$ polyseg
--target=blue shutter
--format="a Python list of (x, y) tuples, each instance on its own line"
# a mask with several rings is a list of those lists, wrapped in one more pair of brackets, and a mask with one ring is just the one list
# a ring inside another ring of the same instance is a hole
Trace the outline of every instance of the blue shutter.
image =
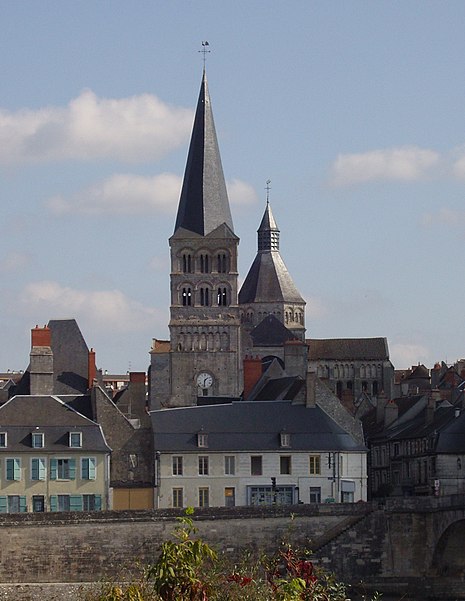
[(38, 463), (38, 479), (41, 480), (45, 480), (46, 478), (46, 466), (45, 459), (41, 458), (39, 458)]
[(81, 461), (81, 477), (84, 481), (89, 479), (89, 459), (87, 458), (82, 458)]
[(52, 458), (51, 460), (50, 458), (50, 480), (56, 480), (57, 478), (57, 459)]
[(13, 459), (6, 459), (6, 479), (9, 480), (13, 480), (14, 478), (14, 466)]
[(76, 460), (74, 459), (69, 459), (69, 464), (68, 462), (69, 468), (69, 478), (70, 480), (74, 480), (76, 476)]
[(19, 501), (19, 511), (22, 512), (26, 512), (27, 510), (26, 500), (26, 496), (20, 496)]
[(82, 511), (83, 509), (83, 505), (82, 496), (80, 495), (71, 495), (69, 499), (70, 503), (70, 511)]
[(55, 512), (57, 511), (57, 495), (51, 495), (50, 498), (50, 511)]
[(13, 459), (14, 469), (14, 480), (15, 480), (19, 481), (21, 478), (21, 463), (20, 459)]
[(0, 495), (0, 513), (6, 513), (7, 511), (7, 496), (2, 495), (1, 497)]
[(96, 459), (94, 458), (89, 458), (89, 479), (91, 480), (95, 480), (96, 478)]
[(39, 459), (35, 458), (33, 458), (31, 462), (31, 479), (34, 480), (39, 480)]
[(100, 511), (102, 507), (101, 496), (96, 494), (94, 497), (95, 509), (96, 511)]

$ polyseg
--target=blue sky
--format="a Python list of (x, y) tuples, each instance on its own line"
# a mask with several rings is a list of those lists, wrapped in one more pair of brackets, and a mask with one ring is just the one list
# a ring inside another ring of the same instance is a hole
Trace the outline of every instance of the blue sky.
[(96, 349), (98, 366), (113, 372), (147, 369), (152, 338), (168, 337), (169, 253), (167, 238), (171, 236), (202, 69), (201, 40), (208, 40), (207, 76), (236, 232), (240, 237), (240, 272), (243, 280), (256, 252), (256, 231), (264, 209), (266, 179), (271, 179), (270, 201), (281, 232), (281, 252), (295, 283), (307, 301), (307, 335), (314, 338), (387, 336), (394, 366), (401, 369), (420, 361), (431, 367), (438, 359), (452, 362), (465, 355), (461, 261), (465, 239), (465, 3), (461, 1), (260, 1), (72, 1), (0, 0), (0, 76), (0, 193), (3, 225), (0, 240), (0, 371), (27, 367), (31, 328), (52, 319), (76, 317), (88, 345)]

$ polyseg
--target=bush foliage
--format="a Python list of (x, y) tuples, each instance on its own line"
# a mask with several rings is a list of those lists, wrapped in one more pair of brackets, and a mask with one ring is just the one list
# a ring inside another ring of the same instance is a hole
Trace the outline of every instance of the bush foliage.
[[(194, 510), (188, 509), (176, 527), (173, 540), (164, 542), (159, 557), (155, 563), (142, 570), (139, 579), (125, 584), (104, 584), (99, 593), (86, 595), (84, 601), (350, 601), (346, 586), (335, 579), (332, 575), (315, 565), (311, 560), (309, 552), (299, 552), (286, 543), (272, 557), (264, 555), (256, 559), (246, 555), (239, 564), (231, 565), (205, 542), (199, 539), (191, 516)], [(370, 601), (375, 601), (381, 597), (376, 595)]]

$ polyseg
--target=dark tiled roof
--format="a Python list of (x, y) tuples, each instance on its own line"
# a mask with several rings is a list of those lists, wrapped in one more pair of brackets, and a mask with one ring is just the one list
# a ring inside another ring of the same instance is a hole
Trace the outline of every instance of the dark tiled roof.
[(77, 323), (74, 319), (67, 320), (51, 320), (48, 325), (51, 332), (55, 384), (54, 382), (54, 394), (62, 394), (85, 393), (88, 388), (88, 358), (89, 350), (84, 339)]
[(279, 347), (283, 346), (286, 341), (296, 339), (292, 332), (285, 327), (274, 315), (268, 315), (251, 331), (250, 335), (253, 341), (254, 346), (275, 346)]
[(267, 302), (277, 302), (304, 303), (303, 299), (296, 287), (278, 250), (277, 251), (258, 252), (255, 258), (239, 293), (239, 304)]
[(69, 448), (69, 432), (74, 431), (82, 432), (82, 447), (78, 451), (99, 451), (106, 452), (110, 450), (105, 441), (103, 434), (99, 425), (80, 414), (53, 396), (16, 396), (0, 407), (0, 431), (7, 431), (7, 441), (8, 445), (5, 451), (24, 451), (31, 450), (31, 432), (44, 432), (45, 446), (43, 451), (74, 450)]
[(389, 359), (388, 347), (386, 338), (369, 338), (341, 339), (308, 339), (307, 342), (309, 349), (309, 360), (326, 360), (349, 361), (366, 360), (383, 361)]
[(243, 401), (225, 405), (163, 409), (151, 412), (155, 449), (166, 452), (198, 452), (196, 434), (202, 430), (208, 434), (208, 450), (237, 452), (244, 451), (271, 451), (280, 449), (280, 432), (284, 430), (291, 434), (291, 450), (320, 451), (338, 450), (355, 451), (362, 451), (366, 448), (360, 445), (319, 407), (308, 408), (303, 405), (293, 404), (289, 401), (277, 401), (247, 402)]
[(233, 233), (233, 226), (219, 150), (205, 71), (204, 72), (195, 117), (177, 216), (175, 227), (175, 232), (181, 228), (188, 231), (204, 236), (213, 231), (224, 222)]

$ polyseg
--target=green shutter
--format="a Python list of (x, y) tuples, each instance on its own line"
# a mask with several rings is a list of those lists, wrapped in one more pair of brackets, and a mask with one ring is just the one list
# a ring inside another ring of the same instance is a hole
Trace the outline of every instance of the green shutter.
[[(52, 458), (51, 460), (50, 458), (50, 480), (56, 480), (57, 478), (57, 459)], [(55, 510), (57, 509), (53, 510), (51, 511), (57, 511)], [(56, 503), (56, 498), (55, 501)]]
[(70, 498), (70, 511), (82, 511), (83, 509), (83, 505), (82, 496), (80, 495), (71, 495)]
[(6, 459), (6, 479), (9, 480), (14, 480), (14, 460), (12, 459)]
[[(51, 495), (50, 498), (50, 511), (55, 512), (57, 511), (57, 495)], [(53, 459), (52, 461), (54, 461)]]
[(0, 513), (6, 513), (7, 511), (7, 496), (2, 495), (1, 497), (0, 495)]
[(20, 459), (15, 459), (13, 460), (14, 466), (14, 480), (15, 480), (19, 481), (21, 478), (21, 463)]
[(81, 477), (84, 481), (89, 479), (89, 459), (87, 458), (82, 458), (81, 461)]
[(39, 480), (39, 459), (37, 458), (33, 458), (31, 462), (31, 479), (34, 480)]
[(39, 458), (38, 463), (38, 479), (41, 480), (45, 480), (46, 478), (46, 468), (45, 459), (41, 458)]
[(74, 480), (76, 476), (76, 460), (74, 459), (69, 459), (69, 464), (68, 462), (69, 468), (69, 478), (70, 480)]
[(26, 496), (20, 496), (19, 501), (19, 511), (22, 512), (26, 512), (27, 510), (26, 500)]
[(91, 481), (96, 479), (96, 459), (94, 458), (89, 458), (88, 469), (88, 477)]
[(96, 511), (100, 511), (102, 509), (102, 505), (101, 496), (96, 494), (94, 497), (95, 509)]

